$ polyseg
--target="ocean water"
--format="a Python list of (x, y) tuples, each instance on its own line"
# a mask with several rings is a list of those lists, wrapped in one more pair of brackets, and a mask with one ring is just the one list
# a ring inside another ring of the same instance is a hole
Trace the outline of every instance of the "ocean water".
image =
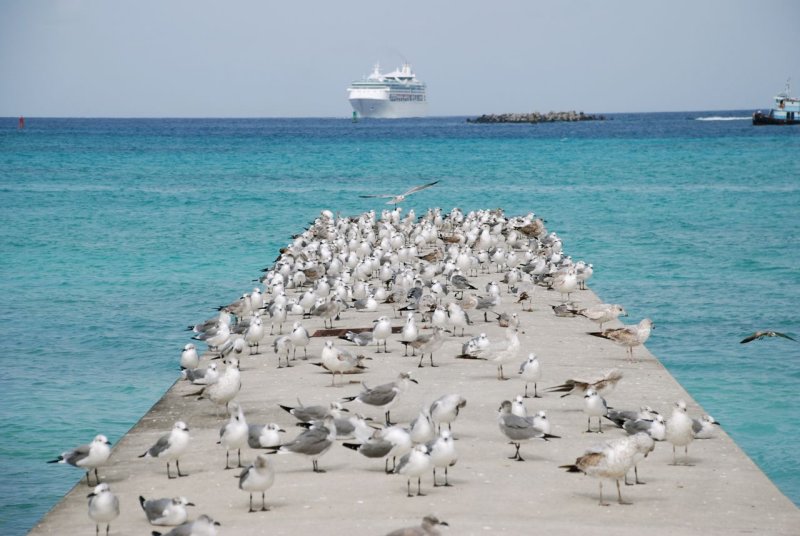
[(349, 215), (383, 207), (378, 200), (358, 198), (359, 194), (400, 192), (413, 185), (438, 179), (440, 185), (410, 197), (404, 209), (504, 207), (509, 215), (536, 211), (564, 240), (567, 252), (596, 266), (590, 285), (604, 300), (623, 303), (633, 323), (648, 315), (658, 326), (647, 345), (792, 501), (800, 505), (800, 457), (792, 439), (800, 420), (800, 344), (783, 339), (741, 345), (738, 340), (757, 329), (772, 328), (800, 338), (800, 127), (751, 127), (747, 111), (612, 115), (604, 122), (527, 125), (472, 125), (459, 118), (351, 122), (345, 119), (153, 120), (29, 118), (22, 132), (11, 117), (0, 121), (0, 317), (4, 330), (0, 451), (0, 534), (24, 534), (83, 474), (75, 468), (43, 463), (102, 432), (115, 443), (175, 380), (180, 350), (188, 339), (184, 326), (211, 316), (215, 306), (231, 301), (247, 290), (290, 237), (326, 207)]

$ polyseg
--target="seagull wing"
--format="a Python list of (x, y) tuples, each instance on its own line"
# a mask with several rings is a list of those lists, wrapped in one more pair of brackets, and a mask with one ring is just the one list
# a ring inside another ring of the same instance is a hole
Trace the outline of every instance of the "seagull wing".
[[(438, 180), (427, 184), (416, 186), (403, 193), (402, 196), (406, 196), (433, 186), (439, 182), (441, 182)], [(394, 197), (392, 196), (387, 196), (390, 197)]]
[(758, 339), (762, 337), (765, 334), (762, 332), (755, 332), (747, 337), (740, 341), (740, 344), (744, 344)]
[(791, 340), (797, 342), (797, 340), (788, 335), (778, 332), (774, 332), (776, 336), (777, 336)]

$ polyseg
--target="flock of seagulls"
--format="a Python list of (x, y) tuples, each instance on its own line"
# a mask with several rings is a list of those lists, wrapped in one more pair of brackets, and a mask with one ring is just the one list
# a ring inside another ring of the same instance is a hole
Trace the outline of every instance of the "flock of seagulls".
[[(508, 380), (507, 372), (514, 371), (523, 395), (501, 401), (496, 417), (501, 436), (516, 448), (512, 459), (523, 463), (520, 446), (533, 440), (556, 441), (566, 434), (603, 433), (603, 420), (625, 434), (589, 448), (574, 463), (560, 466), (570, 472), (580, 472), (600, 480), (600, 505), (603, 479), (616, 481), (619, 504), (624, 504), (619, 484), (632, 468), (639, 484), (637, 466), (662, 440), (672, 444), (675, 465), (679, 448), (684, 448), (683, 465), (692, 440), (713, 437), (714, 418), (707, 416), (693, 420), (680, 400), (666, 419), (650, 407), (626, 411), (610, 407), (604, 398), (624, 382), (621, 370), (594, 371), (595, 377), (573, 378), (540, 391), (545, 367), (521, 339), (524, 314), (533, 309), (533, 294), (549, 288), (555, 316), (586, 318), (602, 330), (588, 333), (625, 347), (629, 365), (634, 366), (633, 349), (646, 343), (655, 324), (647, 317), (635, 325), (602, 329), (627, 313), (620, 304), (601, 304), (582, 309), (569, 299), (580, 293), (593, 272), (593, 265), (574, 261), (562, 251), (561, 239), (533, 214), (508, 218), (500, 209), (469, 212), (430, 209), (420, 217), (396, 208), (344, 218), (326, 210), (288, 245), (260, 279), (261, 286), (219, 309), (215, 317), (190, 327), (194, 341), (185, 345), (179, 357), (183, 380), (201, 389), (184, 395), (197, 401), (210, 400), (221, 419), (218, 442), (225, 451), (225, 469), (239, 468), (238, 487), (249, 496), (249, 513), (269, 511), (267, 492), (277, 484), (273, 454), (291, 454), (310, 460), (313, 473), (324, 473), (319, 460), (339, 443), (370, 460), (384, 460), (384, 472), (405, 476), (407, 497), (423, 496), (422, 477), (432, 473), (434, 487), (451, 487), (449, 471), (460, 460), (452, 425), (466, 408), (468, 395), (446, 392), (432, 402), (423, 403), (415, 419), (405, 424), (391, 421), (391, 410), (399, 405), (419, 404), (412, 370), (389, 376), (381, 369), (388, 361), (409, 360), (419, 368), (437, 368), (443, 359), (456, 357), (491, 363), (500, 382)], [(239, 360), (275, 355), (278, 369), (298, 368), (297, 375), (312, 369), (296, 365), (315, 364), (331, 374), (331, 387), (346, 388), (345, 376), (364, 374), (385, 382), (371, 388), (364, 380), (359, 391), (325, 405), (281, 405), (304, 429), (290, 440), (280, 423), (250, 424), (238, 396), (247, 378)], [(105, 436), (99, 435), (89, 444), (64, 453), (56, 461), (86, 470), (87, 485), (93, 472), (96, 486), (89, 498), (89, 513), (98, 533), (119, 515), (119, 502), (96, 470), (109, 462), (111, 448)], [(175, 526), (169, 534), (184, 536), (216, 535), (220, 523), (204, 514), (189, 522), (187, 497), (139, 499), (144, 515), (153, 526)], [(588, 428), (553, 434), (551, 420), (543, 409), (529, 416), (523, 399), (553, 395), (582, 397)], [(191, 440), (187, 423), (180, 420), (139, 457), (161, 459), (169, 480), (190, 476), (179, 468)], [(419, 526), (400, 529), (389, 534), (436, 534), (446, 523), (428, 514)], [(390, 197), (389, 204), (397, 205), (409, 195), (435, 185), (438, 180)], [(505, 336), (490, 341), (482, 326), (498, 323)], [(250, 447), (261, 451), (250, 463), (243, 463), (242, 449)], [(383, 415), (382, 424), (355, 412), (355, 408)], [(775, 332), (758, 332), (744, 341), (767, 337), (791, 337)], [(364, 323), (356, 319), (371, 321), (373, 328), (365, 330), (340, 326)], [(324, 329), (311, 334), (307, 326), (321, 317)], [(451, 341), (457, 341), (462, 353), (443, 351)], [(378, 307), (391, 307), (395, 316), (378, 315)], [(318, 356), (313, 352), (315, 337), (323, 338)], [(282, 332), (290, 316), (294, 319), (291, 331)], [(448, 373), (431, 370), (429, 374), (445, 379)], [(200, 354), (195, 342), (206, 344), (208, 351)], [(388, 356), (402, 346), (406, 356)]]

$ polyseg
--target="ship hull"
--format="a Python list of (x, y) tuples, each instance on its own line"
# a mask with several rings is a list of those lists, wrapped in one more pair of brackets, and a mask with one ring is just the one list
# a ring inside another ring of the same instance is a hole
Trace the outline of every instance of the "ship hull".
[(425, 117), (427, 114), (427, 107), (426, 102), (405, 102), (391, 101), (387, 99), (351, 98), (349, 100), (352, 107), (359, 117), (370, 118), (378, 118), (393, 119), (404, 118)]
[(782, 117), (776, 117), (770, 114), (759, 113), (757, 112), (753, 114), (752, 123), (754, 125), (791, 125), (800, 124), (800, 119), (793, 119), (793, 113), (791, 118), (786, 116)]

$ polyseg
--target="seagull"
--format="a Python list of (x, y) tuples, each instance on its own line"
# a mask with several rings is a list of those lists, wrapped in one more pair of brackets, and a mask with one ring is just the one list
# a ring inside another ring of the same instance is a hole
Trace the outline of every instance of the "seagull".
[(425, 444), (434, 439), (435, 433), (434, 424), (431, 418), (429, 409), (427, 407), (423, 407), (419, 414), (409, 425), (409, 433), (414, 444), (425, 443)]
[(531, 352), (526, 360), (521, 363), (519, 373), (523, 381), (525, 381), (525, 391), (524, 398), (530, 398), (527, 393), (528, 387), (528, 383), (533, 382), (534, 384), (534, 398), (539, 398), (540, 396), (537, 391), (537, 383), (541, 376), (541, 366), (535, 353)]
[(420, 350), (420, 360), (418, 364), (418, 368), (423, 367), (422, 362), (426, 353), (429, 354), (431, 367), (437, 367), (433, 361), (433, 352), (439, 349), (445, 340), (442, 334), (445, 330), (439, 327), (434, 327), (432, 333), (418, 335), (416, 339), (410, 342), (401, 341), (406, 347), (410, 346), (415, 350)]
[[(409, 343), (414, 341), (419, 335), (419, 331), (416, 325), (415, 318), (413, 312), (407, 313), (407, 318), (406, 323), (403, 328), (401, 334), (400, 341)], [(405, 349), (405, 355), (407, 356), (408, 345), (404, 345)]]
[(714, 437), (715, 432), (714, 427), (715, 425), (719, 426), (721, 424), (710, 415), (704, 415), (699, 419), (692, 419), (693, 425), (693, 431), (694, 439), (708, 439)]
[(205, 368), (184, 369), (181, 373), (182, 377), (188, 380), (193, 384), (198, 385), (207, 385), (215, 383), (219, 379), (219, 374), (217, 370), (217, 364), (213, 362), (208, 364)]
[(229, 454), (231, 450), (236, 449), (238, 453), (238, 467), (242, 467), (241, 460), (241, 448), (247, 443), (249, 435), (249, 428), (245, 419), (242, 408), (239, 404), (234, 402), (229, 406), (230, 417), (229, 422), (222, 426), (219, 433), (219, 440), (216, 444), (222, 444), (226, 449), (226, 465), (225, 470), (230, 469), (229, 464)]
[(364, 390), (358, 395), (342, 399), (347, 402), (357, 400), (365, 404), (378, 407), (385, 411), (386, 426), (390, 426), (390, 410), (396, 403), (400, 394), (407, 390), (409, 382), (420, 383), (411, 377), (410, 373), (400, 373), (396, 381), (380, 385), (374, 388), (369, 388), (362, 382)]
[(155, 531), (151, 532), (153, 536), (216, 536), (217, 532), (216, 527), (221, 524), (204, 514), (198, 517), (195, 521), (183, 523), (169, 532), (165, 534)]
[(400, 195), (390, 194), (362, 195), (358, 196), (362, 198), (391, 198), (386, 204), (396, 205), (404, 201), (406, 197), (412, 194), (431, 187), (440, 182), (439, 180), (433, 182), (413, 187)]
[(292, 330), (289, 336), (293, 346), (294, 352), (293, 357), (295, 357), (297, 348), (302, 346), (304, 354), (304, 358), (307, 358), (307, 352), (306, 348), (310, 340), (309, 334), (306, 328), (299, 322), (294, 322)]
[(586, 391), (584, 398), (584, 411), (587, 416), (587, 428), (586, 432), (592, 432), (591, 427), (591, 417), (594, 416), (598, 418), (598, 433), (602, 433), (602, 422), (601, 417), (607, 416), (608, 408), (606, 401), (593, 388)]
[(88, 495), (88, 512), (89, 516), (96, 524), (96, 535), (99, 535), (100, 529), (100, 524), (106, 523), (106, 536), (108, 536), (110, 527), (110, 522), (117, 518), (120, 513), (118, 498), (112, 493), (107, 483), (100, 483), (94, 488), (93, 492)]
[(515, 358), (520, 347), (520, 343), (518, 335), (518, 329), (513, 327), (506, 328), (506, 341), (495, 344), (486, 349), (484, 353), (491, 357), (489, 359), (497, 365), (497, 379), (502, 380), (506, 380), (503, 371), (503, 365), (509, 363)]
[(91, 443), (77, 447), (70, 451), (63, 452), (57, 459), (48, 461), (47, 463), (66, 463), (76, 467), (86, 469), (86, 476), (87, 486), (91, 486), (90, 479), (90, 473), (94, 470), (96, 485), (100, 483), (97, 468), (105, 464), (109, 458), (111, 453), (110, 443), (106, 436), (100, 434), (95, 437)]
[(589, 334), (597, 337), (609, 339), (618, 344), (626, 347), (631, 362), (634, 362), (633, 355), (633, 348), (646, 342), (650, 335), (651, 331), (655, 326), (649, 318), (644, 318), (637, 326), (625, 326), (621, 328), (607, 329), (601, 332), (590, 332)]
[(183, 524), (188, 518), (187, 506), (196, 506), (185, 497), (153, 499), (147, 500), (142, 496), (139, 497), (140, 504), (150, 524), (160, 526), (175, 526)]
[(413, 497), (410, 491), (410, 482), (413, 477), (417, 477), (418, 481), (418, 489), (417, 496), (425, 496), (421, 492), (421, 475), (425, 473), (432, 468), (432, 462), (426, 445), (421, 444), (416, 446), (407, 454), (402, 457), (394, 472), (407, 476), (407, 497)]
[(332, 381), (331, 386), (335, 386), (335, 378), (337, 373), (341, 375), (347, 373), (352, 373), (365, 368), (362, 363), (364, 356), (354, 356), (346, 350), (337, 347), (333, 345), (333, 341), (327, 340), (321, 352), (321, 365), (326, 369), (332, 373)]
[(368, 458), (385, 458), (385, 473), (390, 474), (397, 468), (394, 462), (391, 471), (388, 467), (388, 459), (391, 455), (395, 461), (397, 456), (402, 456), (411, 451), (413, 444), (409, 431), (405, 428), (397, 425), (394, 425), (374, 432), (372, 436), (362, 443), (343, 443), (343, 446), (356, 451)]
[(590, 380), (572, 379), (568, 379), (561, 385), (548, 388), (547, 391), (552, 392), (563, 392), (562, 398), (574, 394), (585, 393), (590, 387), (600, 394), (608, 394), (615, 388), (617, 383), (622, 379), (623, 373), (617, 369), (612, 369), (606, 372), (602, 377)]
[(295, 417), (301, 422), (306, 422), (319, 421), (323, 420), (328, 413), (336, 414), (336, 412), (350, 412), (338, 402), (331, 402), (329, 408), (321, 405), (304, 406), (298, 398), (298, 407), (292, 407), (278, 404), (280, 407)]
[(381, 341), (383, 344), (383, 352), (388, 353), (386, 346), (388, 337), (392, 334), (392, 329), (391, 320), (386, 316), (380, 316), (375, 322), (372, 333), (372, 337), (376, 344), (376, 353), (380, 353), (380, 349)]
[(465, 407), (467, 402), (465, 398), (458, 394), (449, 394), (441, 397), (432, 403), (429, 411), (432, 419), (437, 425), (440, 432), (441, 425), (446, 423), (448, 426), (448, 430), (451, 430), (451, 424), (457, 417), (461, 409)]
[(313, 471), (317, 473), (324, 473), (324, 470), (319, 469), (318, 464), (318, 459), (329, 450), (336, 438), (336, 429), (333, 415), (327, 414), (321, 424), (315, 424), (303, 432), (290, 442), (277, 447), (273, 447), (271, 454), (278, 453), (290, 453), (303, 455), (309, 457), (312, 461)]
[(255, 424), (248, 425), (248, 445), (252, 448), (268, 448), (280, 446), (281, 442), (280, 432), (286, 432), (277, 423), (270, 423), (265, 425)]
[(249, 492), (250, 496), (250, 506), (249, 513), (256, 512), (253, 508), (252, 500), (254, 492), (262, 491), (262, 506), (261, 511), (268, 511), (269, 509), (265, 504), (265, 491), (273, 485), (275, 476), (275, 472), (273, 467), (267, 456), (263, 454), (259, 454), (253, 463), (245, 468), (241, 473), (239, 477), (239, 489)]
[(499, 410), (498, 421), (501, 432), (507, 437), (516, 448), (515, 455), (509, 458), (518, 461), (525, 461), (519, 454), (520, 445), (522, 441), (526, 441), (532, 439), (538, 439), (547, 440), (551, 438), (559, 438), (559, 436), (552, 435), (544, 432), (534, 425), (532, 416), (524, 418), (513, 415), (511, 411), (512, 405), (511, 401), (506, 400), (501, 403)]
[(574, 464), (559, 466), (569, 472), (582, 472), (589, 476), (601, 479), (599, 483), (599, 504), (604, 507), (609, 505), (602, 500), (602, 479), (607, 478), (616, 481), (618, 493), (618, 503), (624, 505), (631, 504), (622, 500), (619, 479), (623, 479), (631, 467), (635, 465), (639, 456), (647, 456), (654, 448), (653, 440), (648, 434), (640, 433), (635, 435), (609, 441), (602, 445), (591, 448), (582, 456), (576, 459)]
[[(433, 467), (433, 487), (445, 486), (448, 487), (452, 486), (448, 480), (448, 467), (455, 465), (458, 458), (452, 435), (447, 429), (440, 432), (439, 437), (429, 441), (426, 445)], [(445, 483), (441, 485), (437, 483), (436, 476), (436, 467), (444, 468), (445, 474)]]
[(676, 458), (676, 447), (684, 446), (685, 450), (684, 464), (689, 465), (685, 459), (688, 454), (688, 446), (694, 438), (692, 419), (686, 413), (686, 403), (682, 400), (676, 402), (671, 415), (666, 422), (666, 440), (673, 445), (673, 463), (670, 465), (678, 465)]
[(157, 442), (144, 453), (139, 456), (139, 458), (148, 457), (161, 457), (166, 459), (168, 476), (169, 479), (176, 478), (171, 476), (170, 471), (170, 462), (174, 460), (177, 468), (178, 477), (189, 476), (180, 472), (179, 459), (187, 447), (189, 442), (189, 430), (186, 424), (182, 421), (177, 421), (170, 432), (159, 438)]
[(577, 315), (583, 316), (599, 325), (599, 329), (603, 330), (603, 324), (615, 320), (620, 316), (627, 316), (627, 313), (621, 305), (617, 304), (609, 304), (603, 303), (587, 308), (577, 310)]
[(791, 340), (797, 342), (799, 342), (790, 336), (780, 332), (769, 330), (764, 331), (758, 331), (752, 334), (740, 341), (741, 345), (755, 340), (762, 340), (760, 339), (779, 337)]
[(664, 441), (666, 438), (666, 428), (664, 419), (660, 414), (655, 414), (652, 419), (638, 419), (625, 421), (622, 427), (630, 436), (640, 432), (644, 432), (651, 436), (655, 441)]
[(442, 526), (450, 526), (447, 522), (440, 520), (435, 515), (428, 515), (424, 517), (420, 526), (408, 527), (395, 530), (387, 534), (386, 536), (440, 536), (441, 532), (435, 528), (437, 525)]
[(199, 363), (199, 358), (194, 344), (188, 342), (184, 347), (181, 353), (180, 364), (181, 369), (193, 369), (198, 367)]
[(208, 398), (218, 406), (227, 406), (228, 402), (234, 399), (241, 389), (241, 378), (238, 359), (234, 358), (229, 358), (225, 369), (216, 382), (204, 388), (199, 394), (198, 399)]

